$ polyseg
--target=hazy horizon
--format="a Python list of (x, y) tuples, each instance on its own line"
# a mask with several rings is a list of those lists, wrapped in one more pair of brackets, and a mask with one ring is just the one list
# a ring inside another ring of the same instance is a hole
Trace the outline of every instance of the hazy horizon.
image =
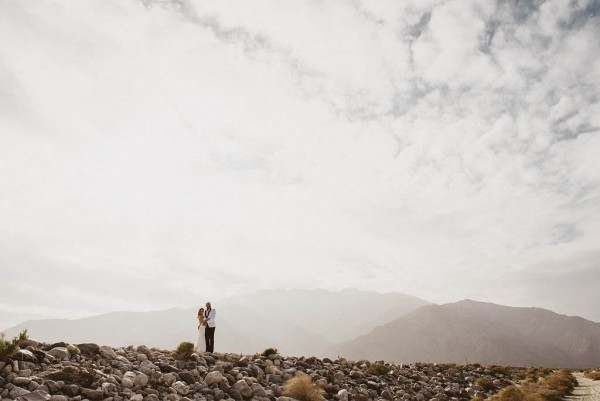
[[(28, 319), (23, 321), (15, 322), (4, 327), (0, 327), (0, 332), (30, 320), (62, 320), (60, 319), (75, 320), (84, 319), (97, 316), (108, 315), (114, 313), (134, 313), (138, 312), (143, 313), (156, 312), (160, 312), (172, 310), (182, 310), (202, 307), (203, 303), (198, 303), (193, 305), (179, 305), (163, 308), (143, 310), (115, 310), (107, 311), (91, 315), (84, 315), (76, 317), (54, 317), (50, 316), (39, 319)], [(213, 299), (212, 301), (216, 310), (222, 301), (230, 301), (238, 297), (242, 297), (250, 295), (255, 295), (264, 292), (288, 292), (292, 291), (297, 292), (301, 292), (305, 291), (309, 292), (316, 291), (330, 291), (336, 293), (352, 292), (356, 291), (379, 294), (381, 295), (397, 293), (399, 292), (379, 292), (371, 290), (366, 291), (356, 288), (349, 287), (338, 290), (327, 290), (320, 288), (302, 289), (298, 288), (278, 289), (262, 289), (247, 293), (233, 295), (232, 297), (221, 299)], [(456, 303), (463, 301), (470, 300), (483, 303), (491, 303), (503, 306), (507, 306), (523, 308), (535, 308), (548, 309), (535, 305), (509, 305), (478, 299), (463, 298), (443, 303), (430, 303), (434, 305), (440, 305)], [(592, 318), (576, 314), (571, 314), (561, 313), (551, 310), (562, 315), (582, 317), (593, 322), (600, 323)], [(418, 295), (401, 293), (409, 296), (418, 298), (428, 302), (429, 300), (418, 297)], [(227, 319), (226, 315), (224, 318)]]
[(88, 316), (115, 310), (159, 310), (271, 288), (346, 288), (411, 294), (438, 304), (469, 298), (511, 306), (535, 306), (600, 322), (600, 119), (600, 12), (598, 1), (361, 0), (320, 2), (159, 0), (19, 1), (0, 1), (0, 129), (0, 328), (35, 318)]

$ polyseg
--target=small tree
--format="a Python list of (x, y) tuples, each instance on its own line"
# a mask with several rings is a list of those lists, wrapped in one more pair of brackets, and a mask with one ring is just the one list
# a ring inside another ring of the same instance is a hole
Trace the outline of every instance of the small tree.
[(24, 340), (28, 338), (27, 329), (24, 329), (19, 335), (14, 337), (13, 339), (9, 341), (4, 339), (6, 337), (3, 333), (0, 337), (0, 360), (7, 360), (15, 355), (19, 348), (19, 342)]

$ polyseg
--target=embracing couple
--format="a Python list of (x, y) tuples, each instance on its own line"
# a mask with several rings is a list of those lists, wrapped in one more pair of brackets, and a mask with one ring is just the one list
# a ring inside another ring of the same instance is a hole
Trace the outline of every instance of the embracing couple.
[(197, 352), (214, 352), (214, 340), (215, 326), (216, 310), (211, 308), (211, 302), (206, 302), (206, 308), (200, 308), (197, 317), (199, 323), (198, 328), (199, 334), (196, 346), (195, 348)]

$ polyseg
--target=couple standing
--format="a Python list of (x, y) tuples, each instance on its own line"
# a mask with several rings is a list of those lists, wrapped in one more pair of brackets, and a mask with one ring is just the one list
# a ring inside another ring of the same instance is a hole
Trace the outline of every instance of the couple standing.
[(212, 309), (211, 302), (206, 302), (206, 309), (200, 308), (198, 312), (197, 317), (199, 323), (198, 328), (199, 334), (196, 346), (195, 348), (197, 352), (214, 352), (214, 340), (215, 326), (216, 310)]

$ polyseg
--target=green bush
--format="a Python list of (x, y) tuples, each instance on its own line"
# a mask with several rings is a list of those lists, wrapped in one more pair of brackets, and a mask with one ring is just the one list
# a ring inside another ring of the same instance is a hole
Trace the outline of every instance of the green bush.
[(291, 397), (300, 401), (322, 401), (323, 397), (323, 390), (316, 386), (308, 375), (302, 373), (287, 381), (284, 385), (283, 392), (283, 396)]
[(266, 348), (261, 354), (262, 356), (267, 357), (268, 357), (273, 354), (277, 354), (278, 352), (279, 351), (275, 348)]
[(177, 359), (181, 359), (183, 360), (187, 359), (191, 356), (194, 351), (194, 346), (195, 345), (190, 342), (181, 342), (175, 351), (175, 356)]
[(19, 349), (19, 342), (28, 339), (27, 329), (24, 329), (19, 335), (14, 337), (13, 339), (9, 341), (4, 339), (4, 335), (1, 336), (0, 341), (0, 360), (6, 360), (14, 356)]
[(371, 375), (384, 375), (388, 373), (390, 369), (386, 366), (382, 364), (372, 364), (367, 368), (367, 373)]

